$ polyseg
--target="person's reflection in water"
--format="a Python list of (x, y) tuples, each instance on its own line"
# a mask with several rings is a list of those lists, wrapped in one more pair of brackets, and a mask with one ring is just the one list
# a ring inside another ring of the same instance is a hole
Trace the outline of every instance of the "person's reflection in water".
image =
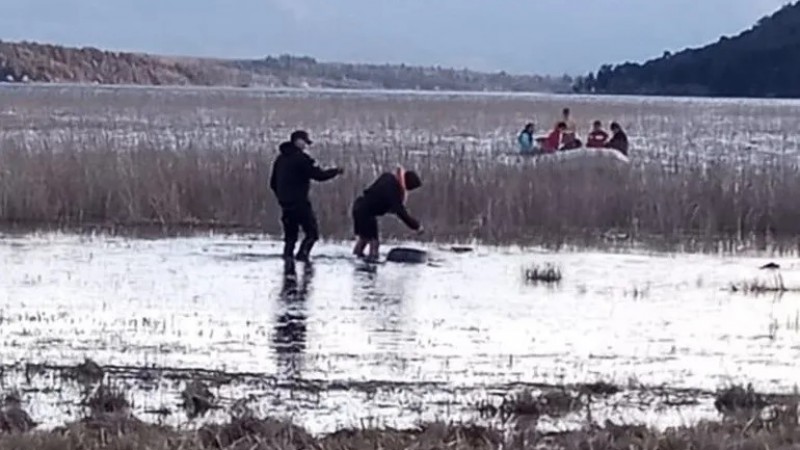
[(306, 300), (314, 275), (314, 269), (311, 263), (304, 263), (302, 279), (298, 282), (295, 264), (290, 262), (284, 266), (283, 276), (278, 308), (279, 314), (275, 322), (273, 337), (273, 347), (277, 357), (277, 363), (279, 375), (292, 379), (300, 378), (303, 367), (303, 360), (306, 347), (307, 320), (306, 307)]
[(407, 303), (412, 300), (408, 297), (408, 283), (413, 281), (416, 274), (411, 268), (403, 268), (398, 271), (367, 272), (360, 270), (356, 271), (354, 295), (363, 315), (362, 319), (369, 335), (369, 341), (374, 347), (374, 351), (380, 360), (380, 365), (385, 369), (389, 369), (392, 375), (404, 378), (406, 368), (406, 359), (412, 356), (415, 337), (413, 331), (407, 328)]

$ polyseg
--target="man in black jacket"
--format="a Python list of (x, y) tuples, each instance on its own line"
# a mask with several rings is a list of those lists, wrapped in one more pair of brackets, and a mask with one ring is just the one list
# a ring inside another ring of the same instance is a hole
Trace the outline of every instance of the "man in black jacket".
[(305, 235), (295, 258), (300, 261), (307, 261), (313, 246), (319, 238), (318, 225), (312, 206), (309, 199), (310, 179), (321, 182), (329, 180), (343, 173), (341, 168), (320, 169), (305, 150), (312, 142), (307, 132), (299, 130), (291, 134), (290, 141), (280, 144), (279, 149), (280, 154), (274, 162), (270, 179), (270, 188), (275, 193), (282, 210), (282, 215), (281, 219), (284, 232), (284, 246), (283, 257), (290, 261), (294, 256), (294, 250), (301, 227)]
[(407, 192), (421, 187), (422, 183), (419, 177), (415, 172), (398, 169), (396, 173), (384, 173), (358, 197), (354, 203), (352, 213), (354, 224), (354, 232), (358, 239), (352, 252), (359, 258), (363, 258), (365, 249), (369, 244), (369, 260), (377, 261), (379, 254), (379, 232), (377, 218), (378, 217), (390, 212), (396, 215), (410, 228), (420, 233), (424, 230), (419, 222), (410, 216), (405, 206)]

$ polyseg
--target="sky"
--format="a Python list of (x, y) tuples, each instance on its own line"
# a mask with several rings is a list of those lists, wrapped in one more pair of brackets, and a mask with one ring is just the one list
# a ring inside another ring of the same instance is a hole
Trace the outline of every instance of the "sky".
[(256, 58), (287, 53), (314, 57), (322, 61), (401, 63), (523, 73), (579, 75), (598, 68), (601, 64), (640, 61), (659, 56), (666, 50), (674, 51), (717, 41), (721, 35), (735, 35), (785, 4), (787, 0), (20, 0), (0, 0), (0, 39), (11, 41), (27, 40), (74, 46), (90, 46), (119, 51), (135, 51), (169, 55)]

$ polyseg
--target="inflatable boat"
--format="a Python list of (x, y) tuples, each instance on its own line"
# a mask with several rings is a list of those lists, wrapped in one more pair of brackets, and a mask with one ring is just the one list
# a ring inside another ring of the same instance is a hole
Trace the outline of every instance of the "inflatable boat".
[(617, 150), (605, 148), (591, 148), (582, 147), (575, 149), (558, 151), (554, 153), (534, 153), (528, 154), (516, 152), (506, 154), (507, 156), (530, 161), (536, 164), (556, 164), (585, 165), (589, 166), (596, 165), (626, 165), (630, 164), (630, 159)]

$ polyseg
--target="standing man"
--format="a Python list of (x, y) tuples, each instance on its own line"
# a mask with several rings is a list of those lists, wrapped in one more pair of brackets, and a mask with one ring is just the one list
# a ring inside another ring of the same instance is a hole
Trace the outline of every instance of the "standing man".
[(563, 134), (564, 141), (570, 142), (577, 138), (577, 128), (576, 123), (572, 120), (571, 116), (571, 112), (570, 108), (564, 108), (562, 111), (562, 117), (561, 121), (565, 123), (566, 128)]
[[(329, 180), (344, 172), (341, 168), (320, 169), (316, 163), (305, 151), (312, 142), (307, 132), (299, 129), (291, 134), (290, 141), (280, 144), (279, 149), (280, 154), (274, 162), (270, 179), (270, 187), (276, 196), (282, 210), (281, 220), (284, 233), (284, 245), (283, 256), (288, 262), (294, 258), (300, 261), (308, 261), (311, 250), (315, 243), (319, 239), (318, 224), (309, 198), (310, 180), (321, 182)], [(295, 258), (294, 249), (301, 227), (305, 236)]]

